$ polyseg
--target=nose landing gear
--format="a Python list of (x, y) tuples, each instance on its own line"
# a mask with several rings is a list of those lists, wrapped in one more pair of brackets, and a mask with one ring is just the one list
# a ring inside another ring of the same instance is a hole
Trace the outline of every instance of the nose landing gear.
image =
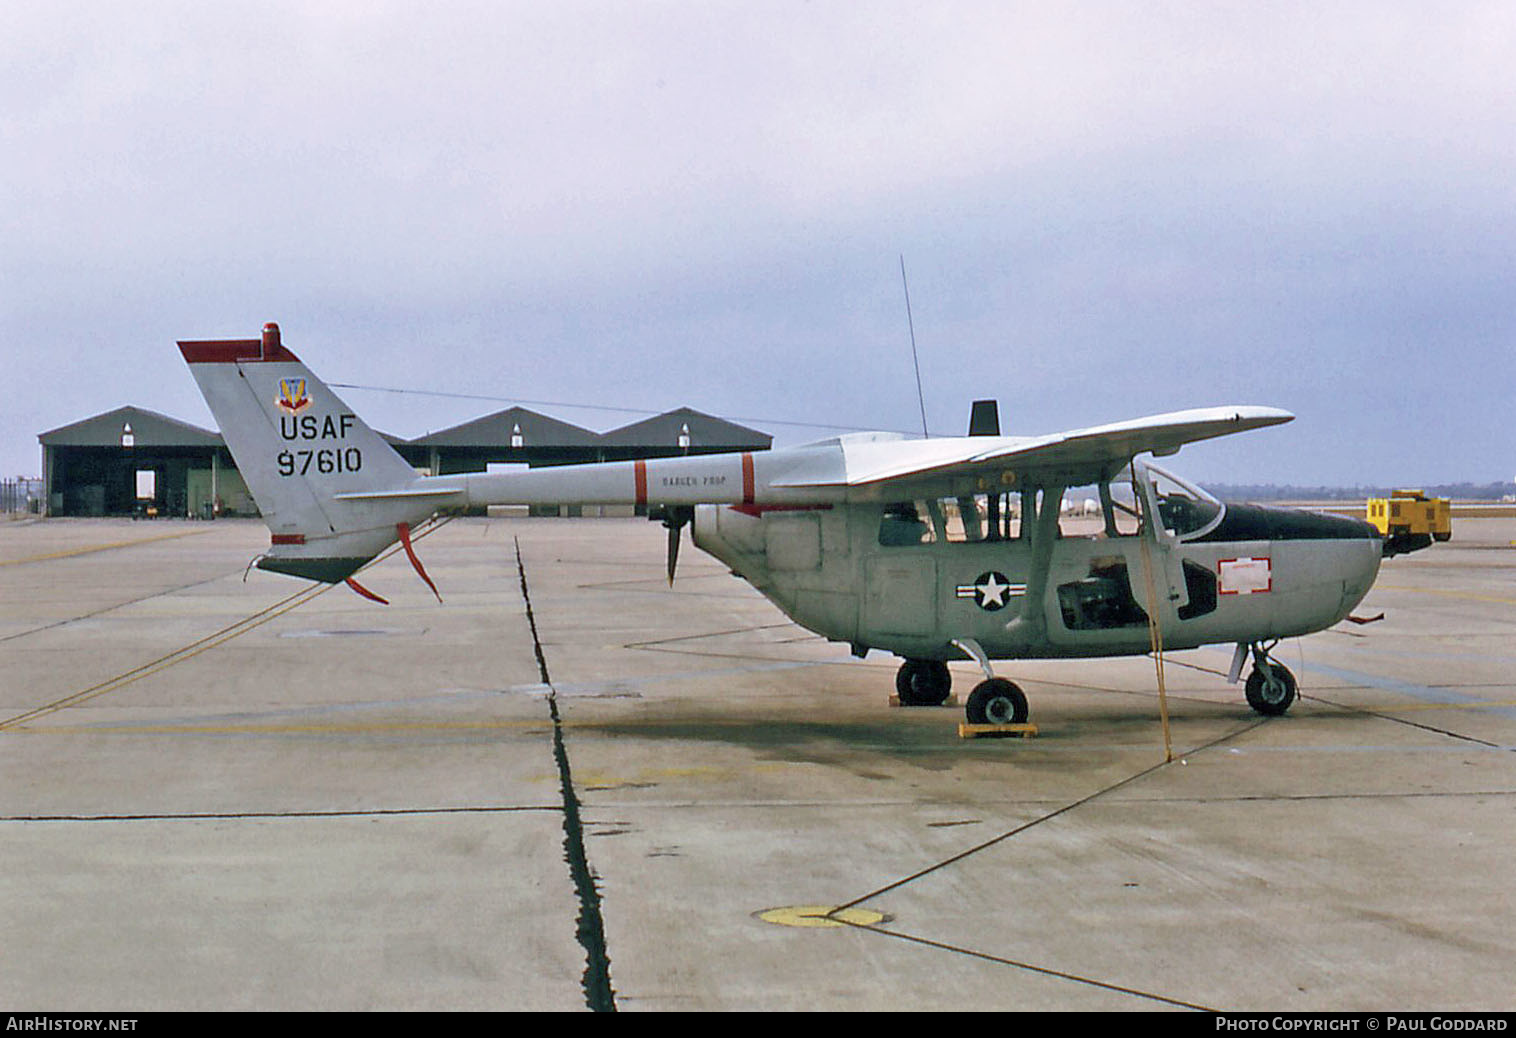
[[(1297, 698), (1297, 683), (1293, 674), (1269, 655), (1270, 650), (1276, 645), (1276, 641), (1266, 644), (1254, 643), (1250, 648), (1254, 661), (1254, 666), (1246, 681), (1245, 693), (1248, 704), (1258, 713), (1265, 716), (1282, 716)], [(1240, 669), (1240, 659), (1247, 646), (1239, 645), (1237, 669)]]

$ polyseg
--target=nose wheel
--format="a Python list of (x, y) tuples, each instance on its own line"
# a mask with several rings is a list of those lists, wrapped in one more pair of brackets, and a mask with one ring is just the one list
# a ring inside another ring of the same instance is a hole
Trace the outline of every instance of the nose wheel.
[(1247, 702), (1258, 713), (1265, 716), (1282, 716), (1297, 698), (1297, 683), (1293, 673), (1268, 655), (1268, 648), (1256, 643), (1252, 648), (1254, 667), (1246, 680), (1245, 691)]

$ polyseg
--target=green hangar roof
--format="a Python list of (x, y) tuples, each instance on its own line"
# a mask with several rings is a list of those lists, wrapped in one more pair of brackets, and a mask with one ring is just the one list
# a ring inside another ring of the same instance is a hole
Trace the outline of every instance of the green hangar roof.
[(604, 445), (620, 447), (671, 446), (711, 449), (769, 449), (772, 444), (772, 436), (686, 407), (670, 411), (602, 434), (599, 441)]
[(494, 446), (517, 444), (524, 446), (565, 446), (584, 447), (597, 445), (601, 437), (592, 431), (519, 407), (513, 407), (410, 440), (409, 444), (417, 446)]
[(218, 434), (156, 412), (133, 406), (126, 406), (39, 434), (39, 442), (45, 446), (115, 447), (127, 446), (152, 447), (223, 446), (222, 437)]

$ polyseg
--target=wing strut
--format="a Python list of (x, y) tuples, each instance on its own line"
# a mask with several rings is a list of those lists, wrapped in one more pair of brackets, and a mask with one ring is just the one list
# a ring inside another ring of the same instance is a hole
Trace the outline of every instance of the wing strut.
[(1156, 545), (1162, 520), (1150, 507), (1151, 501), (1139, 484), (1134, 457), (1129, 463), (1129, 470), (1135, 501), (1140, 504), (1144, 516), (1139, 532), (1146, 590), (1151, 654), (1155, 662), (1157, 688), (1166, 762), (1172, 762), (1173, 756), (1167, 704), (1162, 632), (1152, 553)]
[(1028, 529), (1026, 515), (1029, 510), (1035, 509), (1035, 520), (1030, 524), (1031, 542), (1031, 561), (1020, 614), (1005, 626), (1009, 634), (1032, 641), (1044, 640), (1046, 636), (1046, 621), (1044, 603), (1063, 494), (1066, 488), (1061, 485), (1047, 485), (1040, 488), (1042, 500), (1040, 508), (1035, 508), (1037, 488), (1031, 488), (1023, 493), (1023, 530)]

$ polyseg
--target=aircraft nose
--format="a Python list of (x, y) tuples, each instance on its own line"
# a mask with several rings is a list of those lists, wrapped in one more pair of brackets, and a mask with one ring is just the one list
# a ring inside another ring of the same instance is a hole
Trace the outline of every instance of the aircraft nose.
[(1234, 541), (1266, 540), (1273, 542), (1313, 543), (1315, 579), (1328, 587), (1341, 590), (1340, 615), (1346, 615), (1367, 594), (1377, 575), (1383, 552), (1380, 534), (1373, 526), (1362, 520), (1346, 516), (1281, 507), (1228, 502), (1222, 524), (1199, 540)]
[(1292, 540), (1329, 541), (1336, 545), (1331, 554), (1334, 561), (1330, 564), (1340, 577), (1343, 596), (1341, 611), (1345, 616), (1364, 598), (1375, 581), (1383, 555), (1381, 535), (1378, 530), (1366, 521), (1347, 516), (1282, 508), (1271, 508), (1269, 517), (1274, 539)]
[(1375, 582), (1383, 557), (1382, 542), (1380, 532), (1367, 522), (1347, 517), (1331, 516), (1337, 529), (1341, 531), (1340, 550), (1343, 560), (1342, 578), (1343, 596), (1341, 611), (1344, 617), (1363, 600)]

